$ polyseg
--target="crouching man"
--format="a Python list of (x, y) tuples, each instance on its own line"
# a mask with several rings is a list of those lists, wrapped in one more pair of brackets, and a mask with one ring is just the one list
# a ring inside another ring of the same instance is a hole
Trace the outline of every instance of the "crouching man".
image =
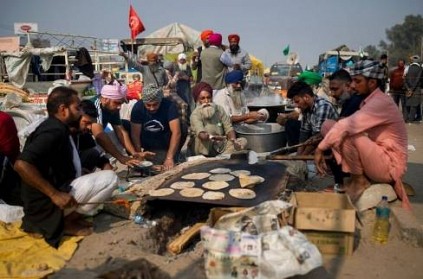
[(79, 123), (81, 115), (80, 106), (80, 101), (75, 90), (65, 87), (57, 87), (50, 94), (47, 101), (48, 118), (41, 124), (37, 128), (28, 138), (22, 153), (18, 158), (14, 167), (22, 179), (22, 197), (25, 216), (22, 225), (24, 231), (42, 235), (48, 244), (54, 247), (58, 246), (63, 235), (89, 235), (92, 231), (92, 225), (84, 221), (81, 214), (88, 214), (95, 209), (95, 205), (89, 204), (81, 205), (90, 202), (101, 202), (110, 197), (118, 182), (118, 178), (112, 170), (105, 170), (82, 176), (81, 162), (76, 148), (69, 131), (69, 125)]
[(401, 114), (392, 98), (379, 89), (384, 77), (383, 69), (377, 61), (365, 60), (356, 63), (351, 71), (352, 81), (351, 88), (363, 97), (360, 109), (351, 115), (338, 121), (328, 120), (322, 125), (322, 133), (324, 137), (316, 149), (314, 158), (317, 169), (323, 175), (326, 171), (326, 165), (322, 152), (331, 148), (338, 163), (342, 165), (342, 171), (351, 174), (351, 180), (345, 184), (345, 190), (353, 202), (357, 201), (363, 192), (375, 182), (380, 183), (392, 183), (397, 194), (402, 201), (403, 207), (410, 209), (410, 204), (401, 180), (406, 170), (407, 156), (407, 131)]
[(222, 107), (212, 102), (213, 90), (211, 86), (204, 82), (199, 82), (193, 89), (193, 96), (197, 106), (190, 117), (191, 129), (193, 133), (189, 148), (196, 155), (202, 155), (212, 157), (223, 153), (227, 154), (232, 153), (236, 150), (240, 150), (246, 146), (246, 139), (242, 138), (236, 139), (236, 135), (231, 122), (230, 118), (226, 113)]

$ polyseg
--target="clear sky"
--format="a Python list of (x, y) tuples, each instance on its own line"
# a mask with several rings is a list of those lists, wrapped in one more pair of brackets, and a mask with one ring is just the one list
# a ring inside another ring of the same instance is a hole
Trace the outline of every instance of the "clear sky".
[(347, 45), (352, 49), (358, 50), (360, 46), (377, 45), (380, 40), (386, 40), (385, 30), (397, 24), (402, 24), (406, 15), (423, 15), (423, 0), (417, 0), (248, 0), (131, 0), (0, 0), (0, 36), (13, 35), (13, 22), (38, 22), (39, 32), (47, 32), (73, 34), (103, 38), (129, 38), (128, 15), (129, 5), (131, 1), (147, 29), (139, 37), (145, 36), (166, 25), (177, 22), (187, 25), (199, 31), (211, 29), (222, 34), (227, 45), (227, 34), (237, 33), (241, 36), (240, 46), (263, 61), (268, 66), (277, 61), (287, 60), (282, 53), (283, 48), (289, 44), (291, 50), (299, 54), (301, 64), (311, 66), (317, 64), (319, 54), (343, 44)]

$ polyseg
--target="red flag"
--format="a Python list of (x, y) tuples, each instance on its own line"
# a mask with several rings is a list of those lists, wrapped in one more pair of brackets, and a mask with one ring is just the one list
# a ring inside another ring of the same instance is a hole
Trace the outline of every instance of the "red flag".
[(134, 8), (130, 4), (129, 17), (129, 25), (131, 32), (131, 39), (135, 39), (138, 34), (146, 30), (142, 22)]

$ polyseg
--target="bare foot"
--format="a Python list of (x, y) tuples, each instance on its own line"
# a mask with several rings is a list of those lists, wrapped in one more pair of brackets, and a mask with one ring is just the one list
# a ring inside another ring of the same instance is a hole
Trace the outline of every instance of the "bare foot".
[(70, 224), (66, 225), (65, 226), (64, 233), (65, 235), (74, 236), (87, 236), (93, 233), (93, 229), (91, 227), (87, 227), (75, 224), (70, 225)]
[(92, 234), (93, 230), (92, 226), (94, 225), (90, 222), (86, 221), (82, 215), (76, 212), (72, 212), (72, 213), (65, 217), (65, 225), (64, 232), (66, 235), (77, 236), (86, 236)]
[(349, 196), (352, 203), (356, 203), (361, 196), (364, 191), (371, 185), (369, 180), (363, 175), (355, 175), (351, 174), (351, 178), (345, 185), (345, 191), (348, 196)]

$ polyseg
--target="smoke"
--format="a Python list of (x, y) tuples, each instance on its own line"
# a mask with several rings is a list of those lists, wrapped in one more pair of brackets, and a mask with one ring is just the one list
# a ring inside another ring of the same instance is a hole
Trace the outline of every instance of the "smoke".
[(267, 106), (284, 105), (288, 104), (288, 100), (283, 98), (281, 95), (273, 93), (274, 94), (265, 95), (261, 95), (257, 96), (251, 95), (246, 94), (246, 96), (247, 106), (251, 105), (258, 106)]

